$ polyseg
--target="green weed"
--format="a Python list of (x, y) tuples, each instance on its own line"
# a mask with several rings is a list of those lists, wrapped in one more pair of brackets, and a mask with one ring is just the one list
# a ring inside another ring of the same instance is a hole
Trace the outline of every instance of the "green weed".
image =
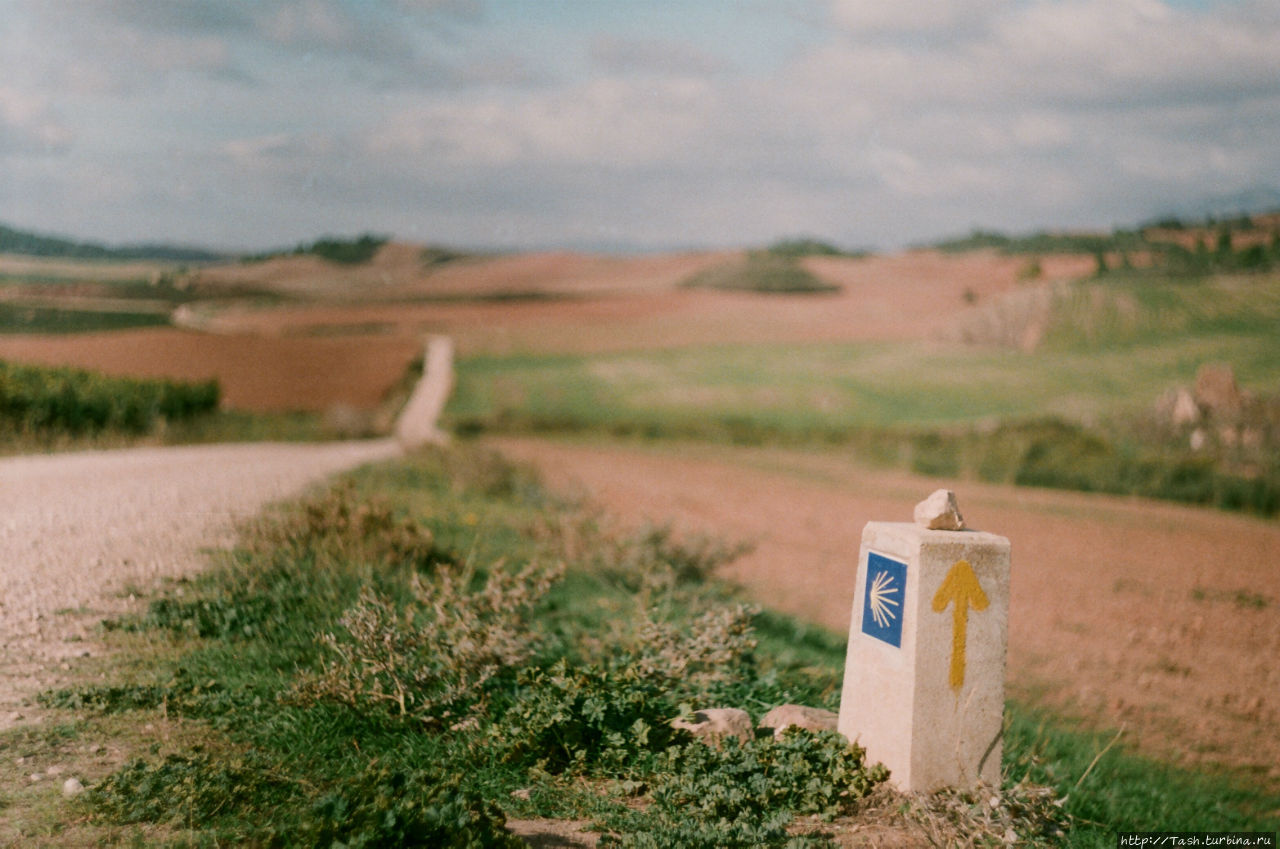
[(523, 849), (525, 844), (504, 830), (505, 816), (497, 805), (484, 799), (457, 776), (442, 777), (427, 770), (400, 770), (371, 766), (355, 777), (343, 781), (310, 804), (297, 823), (291, 823), (287, 829), (277, 829), (270, 842), (280, 845), (361, 847), (443, 847), (447, 849)]
[(769, 734), (741, 744), (733, 737), (717, 749), (696, 741), (666, 750), (656, 767), (657, 785), (652, 792), (653, 806), (642, 814), (630, 812), (617, 816), (609, 824), (614, 831), (600, 845), (624, 847), (656, 847), (673, 846), (712, 849), (768, 845), (805, 846), (827, 845), (820, 836), (796, 837), (789, 831), (794, 815), (814, 814), (827, 821), (846, 813), (889, 774), (882, 766), (865, 764), (863, 751), (834, 732), (817, 733), (791, 730), (778, 741)]
[(547, 569), (531, 564), (519, 570), (491, 567), (480, 586), (472, 588), (475, 572), (440, 569), (426, 581), (414, 573), (408, 584), (413, 599), (406, 609), (372, 589), (364, 588), (356, 604), (344, 612), (335, 631), (323, 633), (321, 641), (329, 651), (319, 675), (301, 680), (295, 692), (302, 700), (331, 699), (360, 709), (389, 709), (397, 716), (432, 724), (474, 713), (495, 680), (515, 672), (536, 653), (538, 643), (527, 621), (564, 569)]
[(1243, 781), (1211, 775), (1200, 775), (1142, 757), (1115, 745), (1118, 734), (1072, 728), (1037, 711), (1023, 708), (1011, 710), (1005, 736), (1005, 780), (1022, 780), (1058, 788), (1063, 809), (1074, 821), (1065, 845), (1087, 847), (1114, 847), (1116, 831), (1275, 830), (1279, 799)]
[(78, 435), (112, 431), (133, 434), (149, 432), (161, 421), (181, 421), (205, 415), (216, 409), (220, 398), (220, 389), (216, 381), (195, 384), (163, 380), (146, 380), (109, 377), (80, 369), (33, 366), (0, 361), (0, 427), (22, 434), (43, 435)]

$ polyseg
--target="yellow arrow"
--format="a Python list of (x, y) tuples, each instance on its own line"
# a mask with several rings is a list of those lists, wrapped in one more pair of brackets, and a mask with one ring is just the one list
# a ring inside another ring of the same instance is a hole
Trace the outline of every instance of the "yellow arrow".
[(965, 659), (968, 611), (970, 605), (977, 610), (985, 610), (989, 602), (970, 564), (962, 559), (953, 565), (931, 601), (934, 612), (942, 612), (953, 601), (953, 636), (949, 683), (952, 688), (958, 690), (963, 686), (965, 674)]

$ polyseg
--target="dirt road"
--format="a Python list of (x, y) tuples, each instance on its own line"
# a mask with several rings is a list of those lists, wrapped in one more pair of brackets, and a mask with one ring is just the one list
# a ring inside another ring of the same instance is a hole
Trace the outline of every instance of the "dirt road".
[(867, 520), (910, 521), (913, 505), (938, 486), (953, 486), (969, 525), (1008, 536), (1013, 546), (1009, 672), (1010, 692), (1024, 699), (1053, 706), (1109, 727), (1125, 726), (1128, 741), (1150, 753), (1190, 763), (1228, 765), (1280, 787), (1280, 593), (1280, 523), (1155, 502), (934, 480), (864, 470), (833, 455), (757, 449), (584, 446), (528, 439), (495, 440), (506, 455), (538, 465), (552, 486), (587, 494), (613, 515), (629, 521), (671, 522), (678, 528), (756, 544), (754, 552), (725, 568), (725, 576), (742, 583), (759, 600), (843, 632), (847, 630), (861, 530)]
[(302, 445), (246, 444), (141, 449), (0, 458), (0, 731), (21, 721), (31, 708), (23, 703), (41, 689), (59, 685), (63, 664), (96, 651), (94, 628), (101, 619), (137, 607), (130, 594), (154, 587), (158, 580), (190, 574), (208, 565), (201, 549), (230, 544), (235, 520), (253, 514), (267, 503), (289, 496), (335, 472), (399, 454), (400, 448), (393, 440)]

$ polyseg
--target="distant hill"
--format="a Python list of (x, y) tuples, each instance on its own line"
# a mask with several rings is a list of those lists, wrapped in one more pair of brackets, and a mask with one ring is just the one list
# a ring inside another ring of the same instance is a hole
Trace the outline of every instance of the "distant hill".
[(1280, 212), (1280, 186), (1256, 186), (1236, 193), (1214, 196), (1172, 211), (1173, 215), (1192, 220), (1217, 220), (1273, 214)]
[(113, 247), (91, 242), (80, 242), (55, 236), (43, 235), (17, 229), (0, 224), (0, 253), (12, 253), (35, 256), (106, 260), (159, 260), (177, 262), (208, 262), (229, 259), (228, 255), (197, 248), (150, 244)]
[(1027, 234), (1012, 235), (996, 231), (976, 230), (965, 236), (935, 242), (927, 246), (943, 251), (954, 252), (992, 248), (1008, 254), (1063, 253), (1096, 253), (1102, 251), (1127, 251), (1159, 249), (1169, 242), (1168, 233), (1186, 233), (1212, 239), (1228, 233), (1233, 237), (1254, 236), (1253, 241), (1263, 241), (1280, 233), (1280, 206), (1261, 211), (1237, 214), (1231, 217), (1219, 218), (1211, 216), (1189, 219), (1168, 215), (1145, 222), (1132, 229), (1117, 228), (1109, 232), (1054, 232), (1044, 231)]

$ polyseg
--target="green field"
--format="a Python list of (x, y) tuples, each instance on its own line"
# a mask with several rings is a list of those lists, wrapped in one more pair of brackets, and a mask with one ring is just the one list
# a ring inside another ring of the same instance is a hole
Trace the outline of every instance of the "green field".
[(483, 356), (459, 362), (459, 387), (448, 414), (460, 426), (491, 428), (510, 422), (532, 427), (610, 429), (638, 423), (641, 430), (678, 430), (715, 420), (752, 420), (794, 437), (864, 427), (964, 424), (999, 418), (1057, 415), (1084, 421), (1152, 406), (1166, 389), (1193, 380), (1203, 362), (1229, 362), (1242, 386), (1266, 395), (1280, 391), (1280, 276), (1260, 278), (1225, 278), (1197, 283), (1139, 280), (1079, 284), (1057, 298), (1044, 345), (1034, 352), (935, 344), (835, 343), (691, 348), (593, 356)]
[(58, 333), (78, 333), (148, 327), (165, 326), (169, 324), (169, 317), (167, 313), (152, 311), (133, 312), (121, 310), (66, 309), (43, 306), (30, 306), (0, 303), (0, 333), (19, 334)]
[(1037, 352), (943, 350), (925, 345), (843, 344), (719, 347), (604, 356), (529, 356), (468, 358), (459, 364), (459, 390), (449, 409), (450, 418), (461, 428), (501, 429), (505, 424), (540, 429), (628, 430), (680, 434), (719, 422), (752, 421), (785, 437), (821, 436), (864, 427), (941, 426), (1048, 414), (1088, 420), (1153, 405), (1164, 389), (1193, 380), (1199, 363), (1221, 360), (1234, 362), (1245, 386), (1280, 386), (1280, 358), (1272, 340), (1251, 337), (1171, 341), (1130, 350)]

